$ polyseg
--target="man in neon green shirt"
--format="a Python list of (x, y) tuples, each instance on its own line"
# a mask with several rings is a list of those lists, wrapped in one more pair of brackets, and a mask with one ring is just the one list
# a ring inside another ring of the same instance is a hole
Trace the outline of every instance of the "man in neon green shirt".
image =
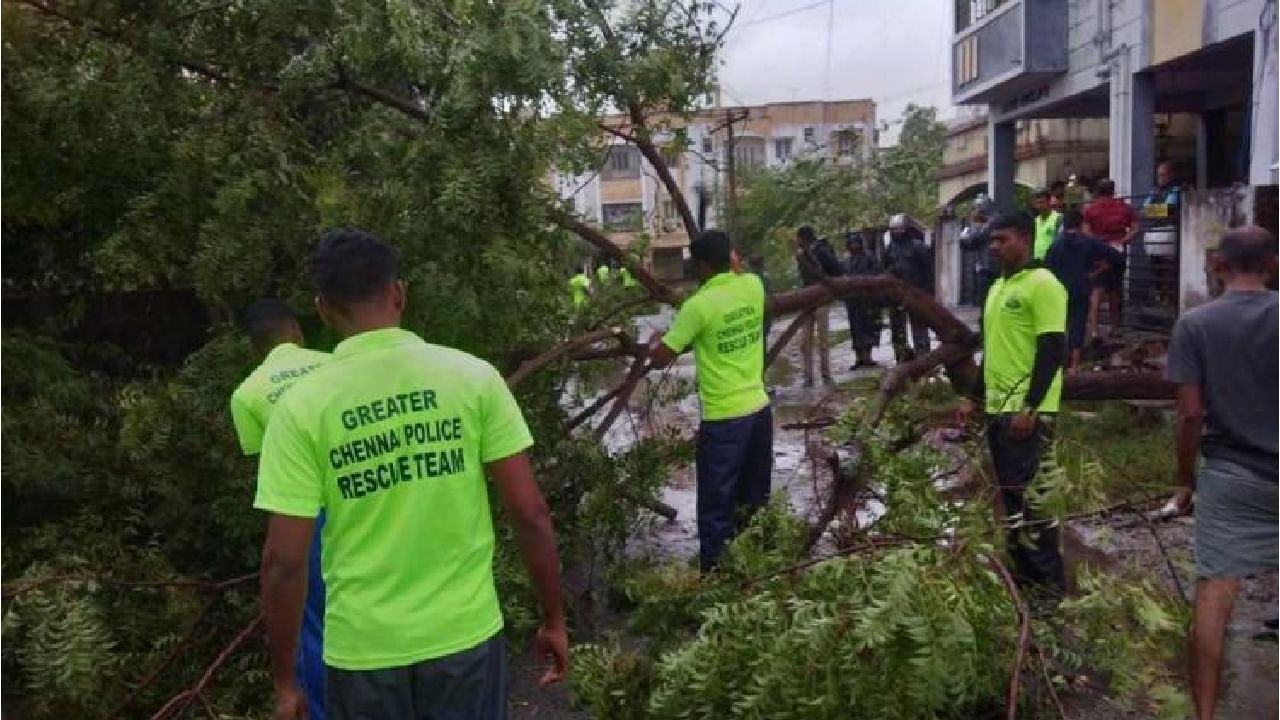
[(1008, 523), (1008, 549), (1014, 562), (1015, 579), (1038, 597), (1051, 602), (1065, 592), (1065, 573), (1059, 545), (1059, 530), (1051, 521), (1037, 518), (1024, 493), (1033, 480), (1049, 438), (1049, 421), (1059, 410), (1066, 345), (1067, 292), (1054, 275), (1030, 255), (1034, 224), (1031, 217), (1022, 212), (997, 216), (989, 226), (992, 255), (998, 260), (1002, 275), (990, 288), (983, 314), (983, 366), (972, 399), (963, 400), (960, 414), (965, 421), (976, 412), (975, 401), (983, 403), (988, 419), (988, 441)]
[(1053, 208), (1053, 196), (1049, 190), (1042, 189), (1033, 194), (1032, 205), (1035, 215), (1033, 256), (1037, 260), (1043, 260), (1059, 234), (1062, 215)]
[(259, 455), (268, 419), (275, 406), (292, 385), (328, 360), (327, 354), (302, 348), (303, 338), (302, 331), (291, 309), (283, 301), (268, 299), (257, 302), (245, 312), (245, 325), (255, 352), (263, 359), (260, 364), (233, 392), (230, 403), (233, 422), (244, 455)]
[[(256, 302), (245, 312), (245, 324), (255, 351), (264, 359), (233, 393), (230, 404), (234, 426), (244, 455), (255, 456), (260, 453), (264, 434), (273, 410), (283, 396), (299, 380), (318, 368), (330, 358), (327, 354), (302, 348), (303, 332), (292, 310), (280, 300), (269, 299)], [(309, 720), (325, 720), (325, 670), (323, 656), (324, 585), (320, 566), (322, 515), (317, 520), (308, 559), (308, 589), (297, 652), (297, 669), (300, 687), (305, 694)]]
[(689, 247), (701, 287), (682, 304), (667, 334), (654, 337), (649, 350), (654, 367), (668, 367), (687, 347), (693, 346), (702, 416), (696, 444), (697, 505), (701, 568), (706, 572), (716, 567), (725, 546), (755, 510), (768, 503), (772, 468), (772, 412), (763, 381), (764, 288), (758, 275), (732, 272), (731, 266), (732, 249), (729, 237), (719, 230), (702, 232)]
[(275, 718), (299, 718), (300, 704), (292, 663), (304, 594), (306, 549), (316, 514), (326, 512), (322, 560), (327, 591), (325, 630), (328, 714), (333, 719), (506, 718), (506, 653), (492, 567), (494, 536), (485, 477), (491, 476), (517, 537), (543, 612), (536, 647), (555, 662), (542, 682), (563, 680), (567, 667), (567, 639), (559, 586), (559, 561), (550, 517), (536, 484), (526, 451), (533, 441), (503, 377), (488, 363), (460, 351), (429, 344), (399, 326), (406, 296), (391, 249), (366, 232), (339, 229), (322, 236), (312, 260), (319, 314), (343, 339), (328, 362), (295, 386), (276, 408), (264, 442), (255, 506), (270, 514), (260, 575), (276, 696)]
[(568, 282), (572, 302), (575, 310), (581, 309), (585, 305), (591, 286), (590, 278), (581, 271), (572, 276)]

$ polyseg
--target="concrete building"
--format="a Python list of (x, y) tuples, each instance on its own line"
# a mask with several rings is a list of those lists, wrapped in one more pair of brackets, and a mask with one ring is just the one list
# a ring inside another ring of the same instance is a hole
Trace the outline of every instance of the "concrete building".
[[(792, 102), (708, 109), (687, 121), (655, 122), (659, 144), (671, 148), (667, 165), (681, 187), (685, 200), (703, 227), (717, 227), (716, 201), (727, 184), (728, 123), (733, 123), (735, 171), (740, 174), (764, 167), (779, 167), (800, 157), (821, 157), (833, 162), (855, 162), (874, 153), (876, 120), (874, 101), (860, 100)], [(556, 172), (552, 180), (559, 194), (572, 201), (577, 213), (606, 231), (616, 244), (625, 248), (642, 237), (648, 241), (648, 262), (658, 277), (675, 278), (682, 274), (689, 240), (682, 222), (655, 171), (635, 147), (614, 136), (605, 134), (607, 144), (600, 170), (576, 175)], [(604, 123), (623, 129), (628, 121), (621, 115), (605, 118)]]
[[(1057, 180), (1067, 180), (1073, 173), (1081, 182), (1105, 176), (1108, 160), (1108, 124), (1104, 118), (1071, 118), (1067, 119), (1035, 119), (1018, 121), (1015, 126), (1014, 183), (1032, 189), (1045, 187)], [(987, 190), (988, 156), (988, 116), (984, 115), (948, 122), (942, 169), (939, 173), (939, 206), (947, 206), (969, 199)]]
[[(1204, 299), (1208, 255), (1227, 225), (1188, 219), (1213, 217), (1232, 223), (1273, 221), (1277, 174), (1277, 0), (952, 0), (955, 33), (952, 42), (952, 98), (956, 104), (986, 106), (985, 159), (990, 192), (998, 204), (1011, 203), (1019, 176), (1027, 122), (1092, 119), (1107, 123), (1106, 175), (1116, 180), (1118, 193), (1142, 205), (1150, 195), (1158, 161), (1174, 160), (1184, 192), (1176, 216), (1152, 224), (1131, 250), (1130, 278), (1139, 281), (1125, 308), (1146, 312), (1135, 297), (1147, 303), (1149, 327), (1167, 327), (1178, 312)], [(947, 259), (951, 296), (963, 301), (969, 262), (956, 251)], [(939, 242), (949, 246), (952, 233), (940, 233)], [(1244, 192), (1219, 190), (1233, 186), (1245, 188)], [(1076, 156), (1075, 164), (1093, 162)]]
[(1141, 195), (1151, 190), (1157, 157), (1157, 114), (1188, 115), (1198, 128), (1194, 154), (1194, 185), (1203, 188), (1242, 182), (1256, 186), (1276, 183), (1277, 139), (1276, 0), (953, 0), (955, 15), (951, 95), (957, 104), (980, 104), (988, 106), (988, 173), (997, 202), (1010, 197), (1016, 173), (1017, 121), (1042, 118), (1108, 118), (1108, 174), (1116, 180), (1120, 195)]

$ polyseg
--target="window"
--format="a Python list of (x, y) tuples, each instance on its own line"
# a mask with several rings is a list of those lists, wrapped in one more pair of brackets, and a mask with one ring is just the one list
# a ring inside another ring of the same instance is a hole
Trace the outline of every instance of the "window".
[(640, 178), (640, 163), (637, 149), (629, 146), (617, 145), (609, 149), (608, 157), (601, 175), (604, 180), (635, 179)]
[(974, 34), (967, 37), (955, 45), (954, 73), (957, 86), (964, 86), (978, 79), (980, 71), (978, 49), (978, 35)]
[(606, 230), (613, 231), (636, 231), (641, 229), (643, 214), (642, 204), (638, 202), (632, 203), (618, 203), (606, 204), (602, 205), (603, 217), (603, 224)]
[(803, 129), (803, 134), (804, 142), (808, 145), (813, 145), (814, 143), (815, 132), (813, 127), (807, 127)]
[(765, 144), (763, 138), (754, 137), (746, 137), (734, 142), (734, 159), (736, 164), (743, 168), (762, 167), (765, 163)]
[(958, 33), (973, 24), (995, 11), (1004, 4), (1006, 0), (955, 0), (955, 32)]
[(703, 136), (701, 146), (703, 154), (710, 154), (713, 150), (713, 144), (711, 136)]
[(841, 157), (847, 157), (852, 156), (857, 153), (860, 145), (860, 134), (855, 130), (850, 129), (846, 130), (838, 131), (835, 136), (837, 155)]
[(775, 150), (775, 158), (780, 162), (784, 162), (790, 159), (792, 155), (793, 138), (788, 137), (784, 138), (777, 138), (774, 140)]

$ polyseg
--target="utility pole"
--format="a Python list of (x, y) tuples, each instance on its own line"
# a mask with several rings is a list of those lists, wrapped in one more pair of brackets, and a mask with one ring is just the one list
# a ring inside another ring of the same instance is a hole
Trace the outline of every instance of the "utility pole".
[(730, 238), (736, 239), (736, 211), (737, 207), (736, 188), (736, 175), (734, 122), (731, 110), (726, 110), (725, 124), (727, 129), (727, 173), (728, 195), (727, 205), (728, 219), (727, 225)]
[(730, 108), (726, 108), (723, 122), (710, 130), (711, 135), (722, 129), (727, 130), (725, 169), (728, 188), (728, 195), (725, 205), (725, 210), (728, 216), (725, 226), (731, 236), (737, 238), (734, 234), (736, 222), (736, 167), (734, 123), (746, 121), (750, 116), (750, 111), (746, 109), (735, 110)]

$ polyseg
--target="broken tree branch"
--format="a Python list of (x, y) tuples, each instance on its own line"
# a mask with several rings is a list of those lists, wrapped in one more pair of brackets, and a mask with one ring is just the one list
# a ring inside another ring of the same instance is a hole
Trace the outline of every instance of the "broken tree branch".
[(557, 359), (578, 349), (596, 342), (621, 335), (622, 329), (615, 326), (592, 331), (569, 339), (552, 347), (535, 357), (522, 363), (507, 379), (508, 386), (513, 388), (528, 377)]
[(201, 696), (215, 675), (230, 658), (258, 629), (264, 621), (263, 613), (259, 613), (218, 655), (193, 686), (174, 696), (152, 716), (151, 720), (164, 720), (178, 715)]
[(765, 358), (765, 368), (770, 367), (780, 355), (787, 345), (794, 337), (796, 333), (812, 319), (814, 314), (811, 309), (798, 314), (779, 337), (772, 348), (769, 348)]
[(259, 577), (257, 572), (218, 581), (186, 580), (150, 581), (126, 581), (103, 576), (85, 575), (61, 575), (35, 579), (14, 585), (3, 591), (2, 598), (7, 600), (24, 593), (32, 591), (51, 584), (63, 584), (75, 582), (96, 582), (104, 585), (136, 589), (186, 588), (208, 592), (218, 592), (253, 581)]
[(1009, 594), (1019, 618), (1018, 644), (1014, 664), (1011, 670), (1007, 697), (1006, 720), (1017, 720), (1017, 705), (1022, 667), (1030, 642), (1030, 613), (1009, 571), (999, 559), (991, 557), (988, 562), (996, 571)]
[(867, 414), (869, 428), (876, 428), (882, 419), (889, 403), (914, 381), (930, 373), (938, 366), (951, 366), (965, 359), (971, 359), (974, 348), (951, 343), (945, 343), (921, 356), (895, 366), (883, 374), (878, 391)]
[(622, 383), (617, 389), (613, 405), (609, 412), (595, 429), (593, 433), (597, 440), (602, 440), (612, 425), (626, 408), (631, 396), (638, 385), (650, 368), (648, 358), (643, 356), (635, 358), (628, 374)]

